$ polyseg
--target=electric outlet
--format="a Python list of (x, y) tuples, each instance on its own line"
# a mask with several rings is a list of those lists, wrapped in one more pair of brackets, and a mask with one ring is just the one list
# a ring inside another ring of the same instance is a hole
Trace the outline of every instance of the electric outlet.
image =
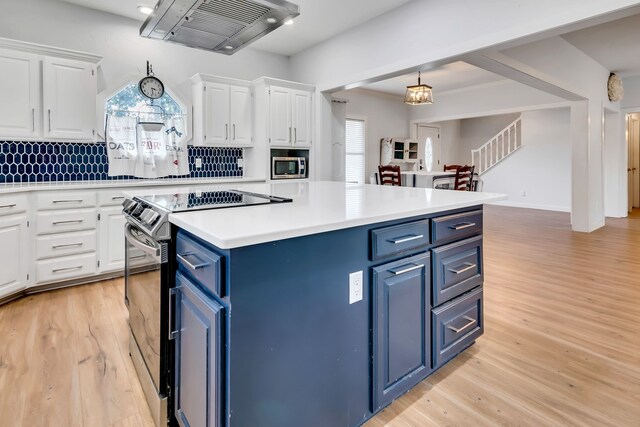
[(349, 305), (359, 301), (363, 299), (363, 271), (357, 271), (349, 274)]
[(200, 158), (196, 158), (195, 161), (195, 165), (196, 169), (198, 169), (202, 168), (202, 159)]
[(237, 161), (237, 167), (242, 168), (243, 166), (243, 158), (238, 158)]
[(521, 196), (524, 197), (526, 197), (526, 191), (524, 190), (521, 191)]

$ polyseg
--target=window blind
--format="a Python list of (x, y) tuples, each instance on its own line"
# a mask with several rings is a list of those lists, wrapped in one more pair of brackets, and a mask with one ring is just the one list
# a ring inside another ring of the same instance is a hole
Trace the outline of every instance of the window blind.
[(360, 183), (364, 183), (365, 179), (365, 124), (364, 120), (346, 119), (346, 144), (345, 149), (346, 153), (345, 166), (345, 178), (346, 182)]

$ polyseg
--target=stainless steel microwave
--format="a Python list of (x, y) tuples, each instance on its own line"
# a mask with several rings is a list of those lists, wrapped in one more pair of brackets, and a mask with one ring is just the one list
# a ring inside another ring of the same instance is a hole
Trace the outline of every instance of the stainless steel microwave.
[(275, 180), (278, 179), (286, 179), (307, 178), (307, 159), (304, 157), (272, 157), (271, 179)]

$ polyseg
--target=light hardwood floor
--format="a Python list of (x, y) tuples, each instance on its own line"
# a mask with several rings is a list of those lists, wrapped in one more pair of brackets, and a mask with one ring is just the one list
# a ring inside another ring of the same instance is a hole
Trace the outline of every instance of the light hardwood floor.
[[(640, 212), (627, 219), (607, 220), (607, 227), (590, 234), (571, 233), (568, 214), (487, 206), (485, 213), (485, 333), (476, 344), (368, 422), (365, 427), (394, 426), (500, 426), (640, 426)], [(126, 312), (122, 304), (122, 280), (115, 280), (32, 296), (0, 307), (0, 426), (152, 426), (152, 421), (128, 355)]]

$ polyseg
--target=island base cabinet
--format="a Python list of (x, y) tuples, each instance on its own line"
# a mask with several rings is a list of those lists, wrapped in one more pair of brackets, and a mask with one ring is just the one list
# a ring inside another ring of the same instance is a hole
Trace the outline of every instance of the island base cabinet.
[(374, 386), (372, 411), (382, 408), (414, 386), (428, 375), (430, 366), (430, 258), (428, 252), (373, 268), (374, 303), (373, 379)]
[(178, 273), (176, 277), (175, 300), (175, 349), (176, 353), (175, 378), (175, 416), (181, 427), (219, 427), (225, 425), (224, 397), (223, 352), (224, 345), (223, 336), (225, 317), (225, 308), (207, 295), (182, 274)]

